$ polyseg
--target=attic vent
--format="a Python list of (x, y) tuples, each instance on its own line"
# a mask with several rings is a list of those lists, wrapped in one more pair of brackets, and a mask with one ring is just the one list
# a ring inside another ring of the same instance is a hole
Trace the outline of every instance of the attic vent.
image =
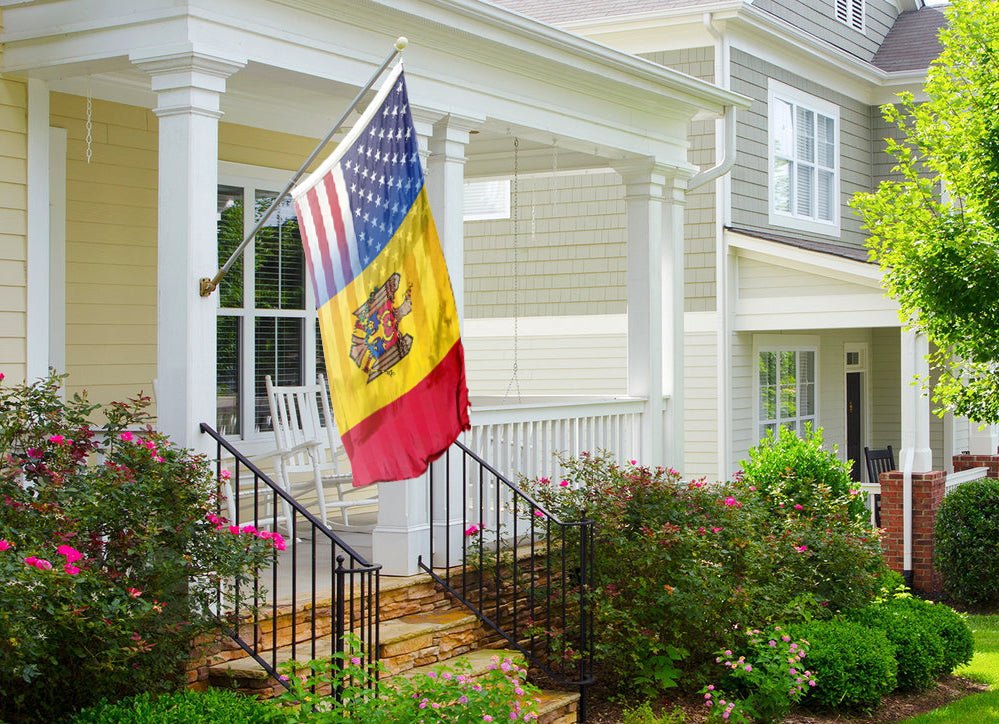
[(498, 219), (507, 219), (511, 218), (510, 201), (510, 179), (505, 179), (481, 181), (469, 181), (465, 183), (464, 192), (464, 221), (476, 221)]
[(834, 0), (836, 18), (859, 32), (864, 32), (865, 23), (864, 0)]

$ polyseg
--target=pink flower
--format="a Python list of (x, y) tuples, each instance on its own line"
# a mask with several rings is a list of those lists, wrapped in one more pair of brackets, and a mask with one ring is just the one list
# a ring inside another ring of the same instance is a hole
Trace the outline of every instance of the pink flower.
[(808, 549), (807, 545), (803, 544), (799, 546), (795, 546), (795, 550), (799, 552), (806, 552)]
[(153, 460), (158, 463), (162, 463), (164, 462), (164, 458), (160, 456), (154, 454), (153, 459)]
[(274, 548), (279, 551), (283, 551), (287, 549), (287, 545), (285, 541), (281, 535), (276, 532), (272, 534), (272, 540)]
[(76, 575), (80, 573), (81, 569), (76, 566), (67, 563), (64, 567), (65, 572), (70, 575)]
[(539, 484), (545, 485), (549, 484), (551, 481), (550, 477), (543, 476), (539, 478)]
[(8, 542), (8, 541), (4, 539), (0, 539), (0, 551), (5, 551), (11, 548), (12, 544)]
[(33, 565), (40, 570), (51, 570), (52, 566), (51, 562), (45, 559), (38, 558)]
[(752, 485), (748, 487), (748, 489), (749, 491), (754, 492), (757, 490), (756, 486), (752, 486)]
[(721, 527), (712, 527), (711, 529), (712, 533), (718, 533), (722, 531), (724, 529)]
[(480, 527), (474, 523), (465, 529), (464, 534), (466, 537), (475, 535), (480, 532)]
[(231, 479), (232, 475), (230, 471), (226, 469), (221, 471), (220, 476), (223, 480), (227, 480)]
[(133, 441), (134, 437), (133, 433), (128, 431), (124, 431), (119, 436), (120, 440), (125, 442), (129, 442)]
[(628, 461), (629, 465), (634, 466), (638, 465), (637, 464), (637, 460), (633, 459), (632, 459)]
[(351, 657), (351, 663), (356, 666), (360, 665), (362, 660), (358, 657)]
[(230, 525), (228, 528), (228, 532), (234, 535), (238, 535), (240, 533), (240, 529), (239, 526), (235, 525)]
[(23, 559), (23, 561), (26, 565), (33, 566), (37, 563), (38, 559), (36, 556), (28, 556)]
[(482, 720), (485, 722), (490, 722), (494, 721), (493, 717), (488, 714), (484, 714)]
[(4, 373), (0, 372), (0, 381), (2, 381), (6, 378), (5, 377)]
[(543, 518), (544, 517), (544, 513), (541, 509), (537, 509), (534, 511), (534, 515), (539, 518)]
[(53, 444), (58, 445), (62, 444), (65, 440), (64, 436), (56, 434), (58, 435), (53, 435), (48, 438), (48, 441)]
[(794, 506), (794, 509), (797, 510), (803, 510), (804, 506), (796, 503)]
[(257, 533), (257, 529), (252, 525), (248, 524), (243, 526), (240, 530), (241, 533), (246, 534), (253, 534)]
[(76, 549), (68, 545), (60, 545), (57, 549), (57, 553), (65, 557), (67, 564), (71, 564), (82, 559), (83, 555)]
[(268, 531), (264, 530), (258, 530), (255, 536), (262, 540), (267, 540), (272, 538), (274, 534)]
[(729, 507), (738, 505), (738, 501), (732, 496), (729, 496), (724, 499), (724, 504)]
[(29, 458), (34, 458), (38, 459), (42, 457), (43, 453), (39, 449), (35, 448), (28, 448), (26, 452)]
[(142, 595), (142, 591), (133, 587), (131, 587), (125, 590), (127, 591), (128, 595), (134, 598), (138, 598)]
[(751, 672), (753, 668), (751, 664), (746, 664), (744, 668), (746, 672)]
[(565, 487), (569, 486), (570, 482), (566, 479), (564, 479), (560, 481), (559, 486), (564, 488)]

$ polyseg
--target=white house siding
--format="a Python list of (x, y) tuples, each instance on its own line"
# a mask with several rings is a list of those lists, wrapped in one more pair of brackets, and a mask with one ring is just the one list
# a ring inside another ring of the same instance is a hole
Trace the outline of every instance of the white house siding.
[[(625, 313), (626, 307), (626, 262), (624, 189), (617, 173), (607, 172), (520, 177), (518, 197), (512, 212), (516, 214), (518, 231), (515, 239), (513, 219), (465, 222), (465, 315), (467, 319), (513, 317), (516, 300), (520, 316), (551, 316)], [(516, 243), (519, 274), (514, 279), (514, 250)]]
[(517, 384), (512, 386), (514, 354), (512, 332), (505, 323), (495, 324), (482, 320), (467, 320), (463, 334), (469, 390), (472, 396), (504, 396), (509, 393), (513, 402), (517, 399), (517, 387), (522, 395), (624, 395), (627, 390), (627, 323), (625, 314), (600, 317), (599, 329), (590, 329), (577, 318), (560, 318), (524, 320), (517, 342)]
[(901, 421), (900, 416), (901, 394), (901, 365), (900, 330), (896, 328), (880, 328), (872, 330), (870, 357), (872, 362), (871, 384), (872, 398), (872, 433), (869, 439), (871, 448), (883, 448), (890, 444), (897, 451), (901, 446)]
[(0, 77), (0, 178), (4, 179), (0, 186), (0, 371), (6, 376), (8, 384), (24, 380), (26, 373), (26, 329), (27, 189), (27, 92), (25, 82)]
[[(739, 262), (739, 297), (745, 299), (770, 298), (795, 298), (800, 296), (873, 294), (879, 298), (884, 295), (880, 290), (825, 276), (807, 273), (743, 257)], [(793, 305), (786, 310), (793, 311)]]
[[(686, 197), (685, 216), (685, 312), (712, 311), (716, 310), (715, 257), (717, 232), (716, 223), (715, 185), (710, 183), (690, 192)], [(646, 54), (642, 56), (659, 64), (710, 82), (715, 80), (714, 47), (702, 47)], [(690, 124), (688, 160), (702, 169), (715, 165), (715, 122), (711, 120), (695, 121)]]
[(733, 471), (718, 472), (718, 436), (717, 351), (717, 337), (714, 332), (700, 333), (686, 333), (685, 340), (684, 429), (685, 447), (681, 470), (686, 476), (695, 477), (705, 476), (711, 481), (725, 476)]
[(754, 0), (753, 7), (770, 13), (804, 31), (866, 61), (871, 61), (898, 14), (896, 4), (887, 0), (866, 0), (865, 31), (862, 33), (836, 19), (834, 0), (824, 0), (820, 2), (800, 0)]
[(817, 368), (818, 381), (817, 426), (822, 428), (825, 444), (830, 449), (837, 446), (841, 460), (846, 458), (845, 411), (845, 349), (847, 345), (866, 344), (868, 349), (867, 367), (864, 379), (864, 400), (870, 407), (869, 413), (870, 429), (864, 430), (864, 443), (870, 447), (899, 446), (900, 426), (899, 334), (896, 328), (849, 328), (832, 330), (797, 330), (787, 334), (772, 331), (738, 333), (733, 336), (733, 420), (735, 427), (734, 460), (746, 459), (750, 447), (759, 441), (755, 411), (756, 395), (754, 337), (765, 336), (770, 344), (783, 335), (791, 339), (803, 336), (814, 337), (818, 345)]
[[(871, 111), (869, 106), (830, 90), (815, 82), (802, 78), (739, 49), (732, 48), (731, 56), (732, 90), (753, 98), (751, 109), (739, 113), (737, 145), (738, 153), (736, 164), (732, 172), (732, 220), (735, 227), (862, 247), (867, 236), (861, 229), (860, 220), (848, 206), (849, 199), (857, 192), (870, 190), (872, 182), (871, 169)], [(840, 109), (840, 207), (841, 233), (835, 236), (809, 233), (770, 225), (768, 219), (769, 170), (768, 119), (768, 81), (771, 77), (785, 84), (838, 105)]]

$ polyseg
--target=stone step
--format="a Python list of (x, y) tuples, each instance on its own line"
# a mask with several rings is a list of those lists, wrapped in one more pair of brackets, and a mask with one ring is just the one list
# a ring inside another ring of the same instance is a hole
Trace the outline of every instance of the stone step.
[[(481, 634), (481, 627), (474, 615), (461, 611), (430, 612), (410, 615), (381, 623), (379, 657), (385, 666), (388, 675), (394, 675), (415, 667), (440, 662), (472, 650)], [(216, 662), (209, 666), (208, 678), (211, 685), (247, 691), (265, 699), (279, 692), (280, 685), (252, 658), (246, 657)], [(263, 651), (260, 655), (266, 661), (280, 665), (294, 658), (304, 662), (313, 657), (311, 642), (294, 647), (285, 645), (275, 651)], [(329, 656), (332, 646), (330, 636), (316, 642), (315, 658)]]
[(490, 670), (497, 657), (501, 660), (505, 658), (511, 660), (516, 666), (525, 666), (525, 659), (519, 651), (500, 649), (476, 649), (454, 657), (444, 662), (415, 667), (398, 675), (406, 677), (421, 674), (427, 674), (443, 666), (456, 667), (459, 662), (467, 662), (470, 668), (462, 672), (474, 678), (484, 675)]
[(552, 690), (543, 690), (540, 694), (540, 701), (538, 709), (539, 716), (537, 720), (538, 724), (575, 724), (578, 720), (578, 711), (580, 696), (579, 692), (571, 692)]

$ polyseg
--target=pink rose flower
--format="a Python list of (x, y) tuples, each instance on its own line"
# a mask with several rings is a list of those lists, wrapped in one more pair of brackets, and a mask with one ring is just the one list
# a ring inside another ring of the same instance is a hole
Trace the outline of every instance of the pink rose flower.
[(807, 545), (803, 544), (799, 546), (795, 546), (795, 550), (799, 552), (806, 552), (808, 549)]
[(800, 504), (795, 504), (794, 507), (795, 510), (803, 510), (804, 506)]
[(40, 570), (51, 570), (52, 566), (51, 562), (45, 559), (38, 558), (34, 564), (34, 566)]
[(228, 470), (222, 470), (220, 474), (221, 478), (225, 480), (227, 480), (231, 479), (232, 475), (232, 473)]
[(564, 488), (565, 487), (569, 486), (569, 481), (565, 479), (564, 479), (560, 481), (559, 486)]
[(83, 555), (76, 549), (71, 546), (63, 544), (57, 548), (57, 553), (65, 557), (67, 564), (72, 564), (82, 559)]
[(53, 444), (58, 445), (62, 444), (65, 440), (64, 436), (56, 434), (58, 435), (53, 435), (48, 438), (48, 441)]
[(129, 442), (133, 441), (134, 437), (133, 433), (128, 431), (124, 431), (119, 436), (120, 440), (125, 442)]
[(125, 590), (127, 591), (128, 595), (134, 598), (138, 598), (142, 595), (142, 591), (133, 587), (131, 587)]
[(64, 567), (65, 572), (70, 575), (76, 575), (80, 573), (81, 569), (78, 567), (71, 564), (67, 563)]
[(479, 533), (480, 529), (478, 525), (473, 523), (465, 529), (464, 534), (466, 536), (471, 536)]
[(11, 548), (12, 544), (8, 542), (8, 541), (4, 539), (0, 539), (0, 551), (5, 551)]

